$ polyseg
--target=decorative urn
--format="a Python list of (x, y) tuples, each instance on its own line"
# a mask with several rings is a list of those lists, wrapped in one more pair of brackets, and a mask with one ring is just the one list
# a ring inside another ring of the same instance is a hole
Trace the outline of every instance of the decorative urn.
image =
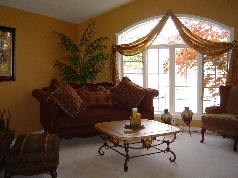
[(193, 113), (190, 109), (189, 111), (189, 107), (183, 107), (186, 109), (181, 113), (182, 119), (186, 125), (189, 125), (190, 124), (192, 119)]
[(165, 109), (163, 114), (161, 116), (161, 121), (164, 123), (172, 125), (171, 124), (172, 116), (168, 111), (168, 109)]

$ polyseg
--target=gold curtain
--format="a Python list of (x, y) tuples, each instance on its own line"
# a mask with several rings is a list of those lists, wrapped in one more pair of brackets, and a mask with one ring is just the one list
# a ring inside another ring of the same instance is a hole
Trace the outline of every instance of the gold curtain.
[(119, 81), (117, 68), (116, 61), (116, 51), (123, 55), (132, 56), (141, 53), (149, 48), (149, 47), (160, 33), (167, 21), (170, 16), (172, 19), (181, 37), (187, 45), (200, 53), (204, 55), (213, 56), (218, 56), (232, 50), (231, 58), (230, 60), (228, 73), (226, 85), (238, 85), (238, 63), (237, 61), (238, 57), (238, 53), (236, 41), (232, 42), (215, 42), (208, 40), (202, 38), (194, 34), (185, 26), (182, 23), (171, 11), (168, 11), (162, 18), (154, 28), (145, 36), (133, 42), (128, 44), (114, 45), (112, 46), (111, 65), (111, 69), (112, 81), (116, 83)]

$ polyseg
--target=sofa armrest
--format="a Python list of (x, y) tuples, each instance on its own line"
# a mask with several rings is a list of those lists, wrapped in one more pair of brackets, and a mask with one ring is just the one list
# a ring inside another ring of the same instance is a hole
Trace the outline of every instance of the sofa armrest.
[(226, 112), (224, 108), (225, 107), (217, 106), (209, 106), (211, 107), (206, 107), (205, 110), (206, 113), (209, 114), (216, 114), (225, 113)]
[(150, 88), (146, 89), (149, 91), (147, 93), (138, 106), (138, 109), (141, 110), (147, 111), (151, 113), (151, 118), (147, 118), (150, 119), (154, 119), (154, 113), (153, 100), (155, 96), (156, 98), (159, 94), (159, 91), (155, 89)]
[(32, 96), (37, 99), (40, 103), (40, 120), (45, 132), (52, 133), (56, 133), (56, 116), (58, 111), (57, 106), (57, 104), (52, 96), (47, 92), (41, 89), (34, 89), (32, 92)]

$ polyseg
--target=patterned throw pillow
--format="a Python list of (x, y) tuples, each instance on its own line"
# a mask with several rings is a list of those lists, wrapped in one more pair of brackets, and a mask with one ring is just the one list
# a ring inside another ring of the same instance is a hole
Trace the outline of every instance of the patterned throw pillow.
[(50, 87), (54, 90), (58, 89), (59, 87), (60, 89), (61, 83), (56, 79), (52, 79), (50, 83)]
[(59, 81), (55, 79), (52, 79), (50, 83), (50, 86), (48, 87), (44, 87), (43, 90), (48, 92), (52, 92), (59, 88), (61, 85)]
[(124, 106), (128, 108), (132, 108), (137, 107), (146, 94), (148, 90), (134, 83), (127, 77), (123, 77), (121, 81), (115, 86), (111, 89), (112, 101), (116, 103), (117, 104)]
[(85, 86), (78, 90), (77, 91), (77, 92), (81, 97), (83, 101), (85, 106), (90, 107), (112, 107), (112, 103), (110, 91), (106, 90), (104, 87), (100, 86), (98, 87), (96, 92), (90, 92), (86, 86)]
[(66, 113), (70, 116), (73, 117), (81, 111), (85, 109), (85, 107), (81, 98), (73, 88), (68, 84), (62, 84), (59, 88), (51, 93), (52, 95), (55, 99), (57, 103), (65, 113)]
[(236, 85), (234, 86), (232, 86), (228, 99), (227, 106), (227, 111), (228, 113), (238, 115), (238, 106), (237, 108), (238, 102), (238, 86)]

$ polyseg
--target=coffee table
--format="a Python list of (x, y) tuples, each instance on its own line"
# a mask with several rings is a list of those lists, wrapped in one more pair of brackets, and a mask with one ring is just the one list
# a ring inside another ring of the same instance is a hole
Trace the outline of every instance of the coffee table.
[[(176, 160), (176, 156), (174, 152), (169, 147), (171, 143), (175, 141), (176, 135), (180, 130), (178, 127), (173, 126), (156, 121), (152, 120), (142, 119), (141, 127), (135, 127), (130, 126), (130, 120), (117, 121), (105, 122), (95, 124), (95, 128), (100, 132), (99, 136), (104, 140), (104, 144), (99, 148), (98, 153), (102, 156), (105, 154), (102, 148), (111, 149), (115, 151), (125, 157), (124, 170), (126, 173), (128, 169), (127, 161), (128, 162), (130, 158), (144, 156), (159, 153), (170, 153), (174, 156), (169, 158), (170, 161), (173, 162)], [(129, 155), (129, 150), (134, 150), (143, 149), (147, 149), (149, 153), (143, 154), (133, 155)], [(169, 139), (164, 136), (173, 135), (173, 137)], [(165, 144), (166, 148), (162, 148), (163, 144)], [(159, 140), (158, 137), (164, 137)], [(120, 150), (124, 150), (123, 152)]]

